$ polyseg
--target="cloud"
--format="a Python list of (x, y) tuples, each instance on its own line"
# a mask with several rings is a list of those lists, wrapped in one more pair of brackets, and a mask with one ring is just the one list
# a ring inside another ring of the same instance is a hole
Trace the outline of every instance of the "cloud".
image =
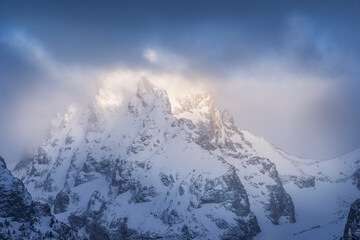
[[(172, 103), (177, 97), (199, 92), (210, 91), (214, 96), (216, 105), (222, 109), (229, 109), (234, 116), (239, 127), (248, 129), (256, 134), (264, 136), (276, 145), (300, 156), (313, 157), (337, 155), (340, 148), (336, 147), (344, 136), (348, 136), (352, 134), (350, 127), (345, 133), (339, 133), (339, 123), (328, 121), (335, 115), (339, 114), (337, 110), (318, 115), (319, 111), (330, 107), (326, 103), (331, 102), (337, 109), (342, 108), (346, 101), (339, 105), (338, 99), (341, 95), (336, 96), (338, 85), (338, 81), (335, 75), (332, 79), (326, 74), (322, 74), (310, 67), (300, 65), (295, 61), (289, 61), (287, 56), (265, 56), (254, 63), (244, 64), (220, 78), (206, 72), (199, 72), (196, 66), (191, 66), (191, 61), (168, 50), (157, 48), (151, 53), (156, 53), (156, 65), (132, 67), (122, 65), (96, 69), (68, 64), (54, 60), (41, 44), (22, 34), (20, 38), (9, 38), (8, 45), (16, 49), (45, 73), (42, 80), (34, 84), (25, 95), (18, 96), (18, 100), (11, 107), (10, 115), (2, 119), (7, 121), (8, 128), (4, 133), (3, 139), (9, 140), (16, 145), (11, 147), (18, 153), (23, 146), (34, 147), (40, 143), (50, 122), (58, 113), (65, 112), (69, 105), (84, 106), (95, 99), (107, 107), (126, 103), (135, 91), (138, 79), (145, 77), (167, 90)], [(351, 149), (342, 145), (342, 149)], [(346, 118), (338, 121), (346, 122)], [(330, 152), (329, 145), (334, 151)], [(147, 48), (143, 56), (148, 50), (153, 48)]]
[(10, 64), (5, 62), (5, 67), (1, 76), (1, 86), (2, 90), (7, 89), (8, 93), (1, 94), (0, 109), (4, 113), (0, 119), (0, 128), (1, 132), (0, 145), (1, 154), (5, 157), (11, 159), (17, 159), (24, 148), (31, 148), (39, 145), (44, 138), (47, 128), (57, 113), (65, 111), (68, 106), (73, 103), (82, 103), (88, 101), (98, 88), (99, 81), (96, 76), (98, 70), (69, 65), (56, 61), (41, 43), (24, 32), (17, 30), (2, 33), (0, 39), (0, 45), (6, 50), (4, 58), (7, 59), (15, 58), (14, 67)]
[(158, 55), (156, 51), (152, 49), (146, 49), (146, 52), (145, 50), (144, 54), (145, 60), (146, 58), (149, 62), (153, 63), (156, 63), (158, 59)]
[[(69, 64), (55, 60), (43, 45), (23, 32), (14, 32), (2, 38), (3, 45), (12, 50), (20, 57), (30, 62), (32, 66), (42, 73), (39, 77), (38, 81), (34, 81), (34, 72), (26, 76), (22, 75), (17, 77), (21, 79), (29, 77), (31, 85), (25, 90), (12, 91), (13, 101), (1, 106), (7, 114), (0, 119), (2, 130), (0, 141), (0, 149), (3, 155), (9, 159), (18, 159), (23, 149), (31, 149), (41, 144), (53, 119), (57, 114), (66, 112), (67, 108), (71, 106), (86, 108), (88, 104), (95, 100), (104, 107), (111, 107), (121, 104), (136, 92), (136, 85), (138, 80), (144, 77), (167, 89), (171, 95), (175, 97), (179, 94), (188, 94), (189, 90), (185, 92), (177, 91), (183, 87), (195, 90), (195, 84), (182, 76), (166, 63), (168, 59), (176, 60), (175, 56), (162, 51), (158, 62), (159, 66), (154, 68), (133, 68), (121, 65), (107, 68), (92, 68)], [(8, 85), (15, 84), (10, 79), (6, 79)], [(14, 166), (16, 160), (10, 161), (10, 167)], [(172, 66), (178, 66), (174, 60)]]
[[(84, 4), (64, 3), (61, 8), (47, 3), (18, 5), (13, 2), (3, 3), (0, 12), (0, 111), (8, 113), (0, 118), (2, 136), (0, 140), (0, 151), (9, 152), (5, 146), (11, 137), (16, 143), (26, 131), (29, 136), (37, 135), (57, 112), (64, 112), (69, 104), (76, 102), (84, 104), (97, 94), (105, 78), (117, 83), (126, 83), (133, 87), (138, 77), (146, 76), (168, 89), (171, 96), (204, 89), (212, 92), (219, 107), (230, 108), (238, 125), (263, 136), (293, 154), (324, 158), (334, 156), (360, 146), (360, 100), (358, 94), (360, 90), (359, 76), (360, 48), (357, 44), (360, 40), (358, 2), (352, 1), (340, 4), (329, 0), (327, 4), (302, 2), (284, 4), (280, 2), (266, 3), (241, 3), (235, 2), (224, 4), (214, 2), (173, 4), (163, 2), (161, 7), (153, 8), (153, 4), (95, 4), (90, 3), (84, 8)], [(111, 96), (104, 104), (113, 104), (124, 99)], [(128, 90), (121, 89), (121, 93), (126, 97)]]
[(18, 29), (14, 29), (5, 34), (0, 34), (0, 40), (9, 47), (17, 51), (18, 54), (42, 70), (44, 70), (49, 74), (56, 75), (56, 72), (62, 70), (60, 68), (48, 54), (38, 41), (30, 37), (24, 32)]

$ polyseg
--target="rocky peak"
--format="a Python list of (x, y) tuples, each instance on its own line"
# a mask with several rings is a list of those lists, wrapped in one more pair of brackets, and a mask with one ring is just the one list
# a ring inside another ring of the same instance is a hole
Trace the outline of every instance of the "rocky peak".
[(147, 78), (143, 77), (138, 81), (137, 88), (137, 93), (136, 93), (139, 98), (145, 98), (150, 96), (154, 96), (158, 98), (168, 98), (167, 92), (163, 89), (159, 87), (149, 80)]
[[(300, 205), (304, 194), (309, 194), (306, 188), (315, 186), (315, 174), (332, 173), (333, 167), (324, 167), (319, 163), (309, 164), (305, 161), (288, 155), (276, 149), (266, 141), (236, 127), (230, 112), (215, 110), (213, 97), (209, 93), (197, 94), (181, 99), (171, 115), (167, 92), (144, 78), (139, 81), (137, 91), (128, 101), (109, 111), (97, 105), (80, 109), (60, 119), (59, 126), (49, 140), (45, 141), (33, 156), (23, 160), (14, 171), (24, 182), (35, 199), (49, 204), (59, 220), (66, 222), (75, 230), (91, 239), (251, 239), (260, 232), (259, 223), (263, 234), (273, 233), (273, 224), (278, 229), (288, 228), (288, 222), (297, 225), (288, 229), (303, 229), (305, 222), (317, 223), (300, 211), (295, 214), (295, 203)], [(352, 170), (360, 168), (357, 161), (350, 168), (348, 164), (345, 169), (351, 169), (342, 184), (359, 183), (358, 170), (351, 179)], [(328, 193), (333, 192), (332, 200), (338, 197), (337, 191), (344, 186), (339, 184), (331, 191), (320, 191)], [(266, 235), (267, 239), (294, 239), (292, 234), (289, 238), (285, 232), (283, 237), (272, 238)], [(106, 103), (113, 103), (112, 98), (104, 98)], [(310, 180), (303, 180), (303, 176), (311, 176)], [(7, 166), (0, 159), (0, 167)], [(0, 173), (0, 178), (6, 175)]]
[[(154, 84), (146, 78), (141, 78), (138, 83), (137, 86), (137, 95), (136, 93), (137, 98), (141, 100), (142, 106), (145, 107), (151, 106), (152, 108), (157, 107), (164, 108), (165, 111), (170, 114), (171, 112), (171, 105), (168, 96), (167, 92), (163, 89), (160, 88)], [(135, 106), (137, 100), (133, 100), (132, 100), (129, 105), (129, 109)]]
[(156, 85), (155, 85), (146, 78), (141, 78), (138, 83), (137, 86), (137, 95), (138, 97), (142, 97), (147, 94), (154, 94), (158, 89)]
[(210, 150), (214, 150), (218, 148), (226, 148), (236, 152), (236, 149), (242, 149), (241, 143), (236, 145), (232, 142), (231, 138), (237, 134), (239, 139), (243, 139), (243, 137), (238, 129), (234, 124), (233, 118), (226, 109), (222, 112), (214, 107), (214, 100), (210, 93), (203, 93), (201, 94), (194, 94), (187, 97), (178, 99), (178, 106), (173, 111), (173, 115), (180, 120), (181, 118), (190, 120), (198, 128), (194, 131), (197, 136), (194, 137), (198, 143), (206, 149)]
[(221, 126), (218, 112), (215, 108), (213, 98), (209, 93), (203, 93), (199, 94), (193, 94), (187, 97), (178, 99), (178, 107), (174, 108), (173, 115), (179, 119), (184, 118), (192, 121), (199, 129), (197, 132), (201, 139), (201, 142), (204, 143), (213, 139), (216, 132)]

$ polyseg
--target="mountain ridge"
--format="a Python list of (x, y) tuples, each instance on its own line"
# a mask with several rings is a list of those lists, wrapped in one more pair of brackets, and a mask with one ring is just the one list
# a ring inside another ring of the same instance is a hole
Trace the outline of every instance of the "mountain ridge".
[[(344, 194), (343, 199), (348, 205), (359, 195), (355, 191), (345, 192), (345, 189), (356, 189), (353, 170), (360, 167), (359, 162), (352, 159), (345, 161), (316, 162), (293, 157), (277, 149), (265, 140), (237, 127), (228, 111), (215, 109), (213, 98), (207, 93), (190, 96), (180, 101), (173, 110), (165, 90), (158, 87), (144, 78), (139, 81), (136, 93), (129, 103), (107, 108), (94, 103), (85, 110), (70, 110), (54, 128), (51, 136), (30, 160), (19, 163), (14, 171), (24, 182), (36, 199), (50, 204), (58, 217), (86, 236), (95, 239), (100, 235), (106, 238), (115, 239), (116, 234), (130, 234), (128, 238), (150, 237), (213, 239), (234, 237), (264, 239), (272, 234), (284, 238), (318, 223), (323, 225), (325, 218), (334, 219), (345, 214), (346, 208), (338, 205), (335, 195), (326, 190), (330, 186), (338, 193)], [(324, 194), (335, 201), (331, 214), (326, 215), (322, 211), (330, 211), (316, 201), (312, 211), (320, 208), (321, 219), (309, 217), (309, 210), (303, 195), (309, 196), (315, 193)], [(340, 222), (332, 232), (340, 234)], [(158, 227), (151, 226), (147, 223), (151, 220), (157, 223)], [(294, 237), (302, 237), (319, 229), (314, 230)], [(121, 216), (114, 216), (113, 211), (122, 212)], [(96, 191), (87, 192), (91, 185)], [(340, 184), (343, 191), (333, 183)], [(137, 213), (140, 208), (144, 216)], [(156, 202), (163, 202), (162, 207)]]

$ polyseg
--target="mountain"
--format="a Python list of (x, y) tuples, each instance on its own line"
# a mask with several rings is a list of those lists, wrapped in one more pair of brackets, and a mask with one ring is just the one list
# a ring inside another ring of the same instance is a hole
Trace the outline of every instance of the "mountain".
[(104, 96), (105, 89), (86, 107), (71, 107), (67, 113), (57, 118), (47, 140), (37, 150), (33, 155), (20, 161), (12, 172), (20, 178), (36, 200), (50, 205), (53, 213), (58, 219), (69, 224), (79, 235), (95, 239), (260, 239), (335, 239), (342, 236), (349, 207), (354, 200), (359, 198), (360, 166), (360, 150), (341, 157), (325, 161), (303, 159), (291, 156), (273, 146), (265, 140), (235, 126), (233, 118), (228, 111), (221, 111), (215, 108), (212, 96), (208, 93), (195, 94), (170, 102), (167, 92), (145, 79), (140, 79), (136, 93), (127, 101), (108, 97), (117, 96), (117, 92)]
[(345, 227), (343, 238), (340, 239), (344, 240), (353, 240), (360, 239), (360, 199), (357, 199), (351, 206), (347, 220)]
[(52, 214), (49, 206), (32, 200), (31, 196), (26, 189), (21, 181), (13, 176), (7, 168), (4, 161), (0, 156), (0, 239), (45, 239), (77, 239), (75, 233), (65, 224), (56, 220)]

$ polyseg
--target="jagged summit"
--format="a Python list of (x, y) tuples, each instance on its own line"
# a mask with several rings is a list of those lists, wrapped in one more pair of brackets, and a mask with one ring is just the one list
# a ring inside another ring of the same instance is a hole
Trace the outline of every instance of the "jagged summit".
[(147, 94), (156, 94), (165, 90), (161, 89), (160, 89), (146, 78), (144, 77), (138, 81), (137, 88), (137, 96), (142, 97)]
[[(253, 239), (268, 239), (276, 233), (273, 239), (303, 239), (308, 237), (309, 231), (298, 233), (316, 225), (331, 226), (331, 234), (342, 233), (344, 221), (334, 222), (348, 209), (337, 205), (339, 201), (350, 203), (359, 195), (356, 185), (357, 175), (354, 170), (359, 168), (360, 163), (350, 156), (347, 161), (336, 159), (324, 162), (305, 160), (290, 156), (276, 148), (265, 140), (237, 127), (230, 113), (214, 108), (214, 98), (208, 93), (192, 95), (181, 99), (171, 107), (167, 92), (144, 78), (139, 81), (136, 91), (129, 100), (123, 99), (121, 105), (110, 111), (101, 107), (83, 107), (63, 115), (54, 129), (50, 138), (41, 145), (31, 158), (19, 163), (14, 172), (25, 184), (35, 199), (50, 205), (53, 213), (84, 236), (94, 239), (152, 239), (156, 238), (175, 239)], [(329, 210), (321, 201), (324, 197), (333, 204)], [(313, 217), (313, 212), (322, 217)], [(311, 197), (312, 205), (308, 203)]]
[[(138, 83), (137, 86), (137, 96), (141, 101), (144, 107), (152, 105), (154, 107), (162, 107), (169, 115), (171, 112), (171, 106), (167, 92), (165, 90), (158, 87), (147, 79), (145, 78), (141, 78)], [(137, 100), (133, 98), (129, 105), (129, 109), (130, 107), (131, 109)]]

